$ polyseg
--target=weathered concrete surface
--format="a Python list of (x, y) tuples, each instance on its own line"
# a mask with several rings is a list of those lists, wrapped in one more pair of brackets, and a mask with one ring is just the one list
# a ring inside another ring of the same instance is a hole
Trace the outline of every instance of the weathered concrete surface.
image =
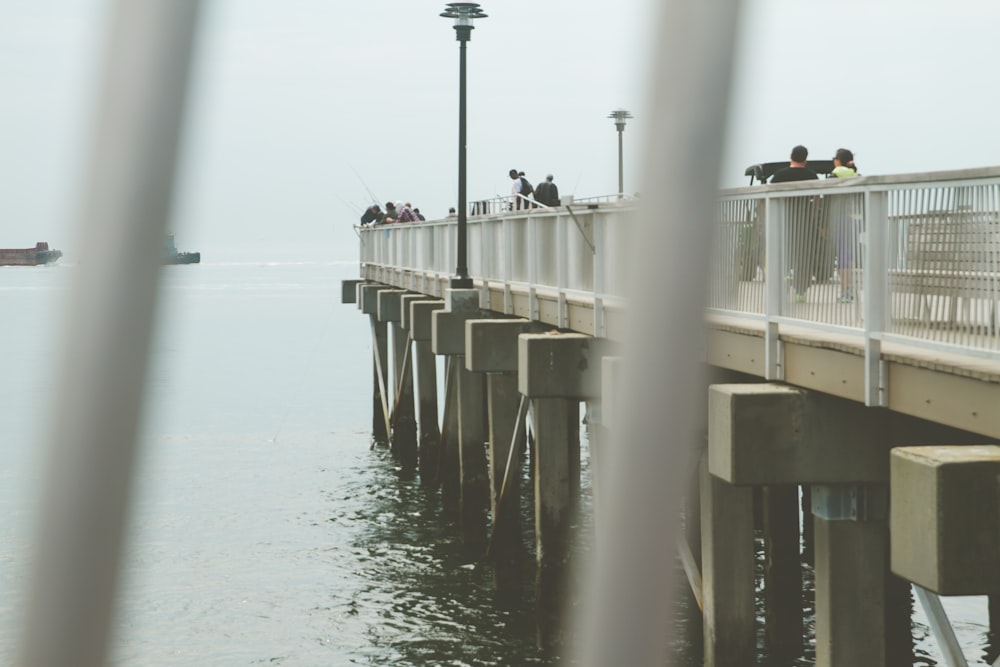
[(547, 325), (523, 319), (475, 319), (465, 321), (465, 357), (468, 370), (482, 372), (501, 372), (518, 373), (518, 336), (523, 333), (539, 333), (548, 329)]
[(400, 304), (402, 295), (406, 294), (406, 290), (394, 289), (386, 289), (379, 291), (377, 298), (377, 312), (379, 321), (388, 322), (397, 324), (401, 322), (401, 313)]
[(465, 324), (468, 319), (483, 319), (483, 314), (479, 307), (479, 290), (452, 289), (447, 291), (444, 309), (433, 312), (431, 316), (432, 348), (435, 354), (442, 355), (465, 355)]
[(519, 392), (531, 398), (562, 398), (571, 397), (581, 400), (600, 398), (602, 389), (601, 378), (603, 357), (612, 356), (620, 350), (619, 346), (605, 339), (598, 339), (579, 334), (521, 334), (518, 339), (518, 370)]
[(415, 341), (425, 341), (430, 342), (432, 339), (432, 313), (438, 310), (443, 310), (445, 306), (444, 302), (439, 300), (433, 300), (429, 301), (414, 301), (409, 303), (409, 316), (407, 320), (407, 327), (410, 333), (411, 338)]
[(358, 279), (350, 279), (348, 280), (342, 280), (342, 288), (341, 303), (345, 304), (356, 303), (357, 301), (357, 286), (365, 281)]
[(974, 595), (1000, 592), (1000, 481), (1000, 447), (993, 445), (973, 446), (931, 446), (894, 448), (891, 453), (890, 514), (892, 572), (940, 595)]
[(405, 330), (410, 331), (412, 324), (412, 319), (410, 305), (415, 302), (437, 302), (441, 303), (443, 308), (443, 302), (438, 299), (427, 295), (411, 293), (406, 293), (400, 296), (400, 313), (401, 317), (400, 324)]
[(543, 398), (532, 400), (536, 441), (533, 446), (535, 491), (536, 573), (536, 598), (539, 647), (548, 653), (564, 645), (569, 587), (569, 569), (571, 538), (571, 529), (575, 519), (580, 486), (579, 406), (577, 401), (565, 398)]
[(377, 316), (378, 312), (378, 296), (380, 292), (391, 288), (385, 285), (376, 283), (368, 283), (359, 285), (360, 294), (359, 307), (363, 314), (373, 315)]
[(439, 481), (437, 471), (440, 462), (441, 446), (441, 434), (438, 422), (438, 403), (436, 358), (431, 349), (430, 341), (415, 341), (413, 344), (418, 406), (417, 416), (419, 437), (418, 446), (419, 471), (422, 483), (426, 485), (436, 485)]
[(709, 469), (711, 473), (733, 484), (766, 485), (771, 484), (873, 482), (884, 481), (889, 477), (886, 452), (889, 438), (879, 411), (854, 402), (780, 385), (767, 383), (712, 385), (709, 390)]
[(885, 567), (887, 540), (886, 521), (830, 521), (815, 517), (815, 607), (816, 667), (886, 667), (885, 650)]
[(740, 667), (756, 664), (754, 592), (754, 550), (752, 489), (745, 487), (734, 486), (709, 473), (707, 464), (703, 462), (701, 468), (701, 546), (704, 616), (704, 667)]

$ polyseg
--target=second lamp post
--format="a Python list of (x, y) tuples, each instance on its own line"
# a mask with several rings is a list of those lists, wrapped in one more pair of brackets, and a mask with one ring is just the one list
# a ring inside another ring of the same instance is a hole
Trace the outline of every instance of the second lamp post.
[(618, 109), (611, 112), (608, 118), (614, 119), (618, 134), (618, 196), (620, 200), (624, 194), (623, 169), (623, 144), (622, 137), (626, 122), (626, 119), (633, 118), (631, 113), (623, 109)]

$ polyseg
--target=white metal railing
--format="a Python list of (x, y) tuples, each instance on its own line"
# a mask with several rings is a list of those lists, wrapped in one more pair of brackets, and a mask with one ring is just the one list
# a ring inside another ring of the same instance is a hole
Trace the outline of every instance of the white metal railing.
[[(775, 325), (785, 323), (858, 335), (877, 361), (881, 341), (891, 340), (938, 350), (1000, 359), (1000, 197), (1000, 167), (947, 172), (807, 182), (778, 186), (738, 188), (721, 193), (707, 300), (708, 312), (766, 320), (768, 335), (776, 335)], [(873, 376), (869, 390), (875, 393), (877, 380)]]
[[(878, 359), (881, 340), (896, 340), (919, 346), (978, 356), (1000, 357), (1000, 167), (970, 170), (821, 181), (730, 189), (720, 194), (706, 300), (707, 312), (767, 321), (769, 335), (777, 336), (777, 325), (784, 323), (858, 336)], [(498, 204), (510, 198), (496, 198), (500, 212), (469, 218), (469, 270), (475, 280), (569, 293), (588, 298), (625, 297), (629, 219), (638, 202), (627, 200), (589, 206), (511, 211)], [(446, 276), (453, 270), (455, 233), (453, 220), (363, 229), (361, 262), (424, 275)], [(872, 377), (870, 402), (877, 402), (877, 378)]]
[[(601, 206), (576, 208), (566, 206), (558, 208), (541, 208), (472, 217), (467, 222), (469, 272), (472, 277), (482, 283), (533, 294), (540, 290), (554, 293), (561, 301), (571, 298), (602, 304), (607, 300), (623, 297), (629, 220), (635, 207), (627, 206)], [(362, 267), (366, 269), (383, 268), (405, 274), (403, 287), (417, 288), (426, 282), (451, 275), (455, 267), (456, 222), (449, 220), (418, 223), (393, 224), (359, 228)], [(602, 322), (603, 313), (594, 316)], [(595, 332), (602, 327), (595, 324)]]

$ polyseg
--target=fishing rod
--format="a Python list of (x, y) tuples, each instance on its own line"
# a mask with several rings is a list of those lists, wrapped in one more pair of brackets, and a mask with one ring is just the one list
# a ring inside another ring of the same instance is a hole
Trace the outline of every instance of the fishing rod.
[(374, 203), (379, 203), (382, 201), (381, 198), (377, 197), (373, 191), (369, 188), (367, 184), (362, 178), (352, 165), (348, 164), (348, 165), (351, 170), (368, 193)]

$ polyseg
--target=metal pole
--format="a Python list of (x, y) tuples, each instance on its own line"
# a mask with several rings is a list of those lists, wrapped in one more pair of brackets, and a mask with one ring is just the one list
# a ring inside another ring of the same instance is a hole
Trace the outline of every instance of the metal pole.
[(717, 191), (740, 0), (673, 0), (657, 4), (661, 12), (651, 29), (657, 36), (658, 51), (653, 56), (653, 89), (645, 117), (652, 120), (645, 138), (643, 191), (657, 191), (656, 201), (670, 201), (666, 210), (647, 197), (639, 206), (633, 243), (626, 255), (636, 268), (625, 290), (630, 306), (630, 325), (626, 333), (625, 382), (621, 393), (622, 423), (612, 431), (603, 465), (601, 519), (591, 570), (580, 579), (587, 582), (574, 635), (581, 638), (579, 661), (584, 666), (613, 664), (666, 665), (675, 574), (673, 555), (676, 551), (681, 497), (688, 484), (695, 443), (700, 441), (706, 391), (697, 352), (703, 344), (704, 292), (711, 237), (717, 213)]
[(468, 39), (468, 31), (457, 30), (460, 43), (459, 121), (458, 192), (457, 249), (457, 256), (456, 277), (451, 280), (451, 287), (458, 289), (473, 287), (473, 283), (468, 273), (467, 258), (467, 220), (466, 157), (466, 46)]
[(86, 177), (81, 230), (81, 258), (69, 300), (58, 369), (60, 382), (51, 412), (45, 490), (37, 539), (18, 663), (26, 667), (96, 667), (105, 664), (132, 473), (150, 340), (153, 328), (161, 260), (199, 3), (195, 0), (118, 0), (112, 15), (111, 45), (105, 61), (99, 110)]
[(623, 137), (624, 123), (617, 125), (618, 137), (618, 187), (619, 199), (621, 199), (624, 192), (623, 169)]

